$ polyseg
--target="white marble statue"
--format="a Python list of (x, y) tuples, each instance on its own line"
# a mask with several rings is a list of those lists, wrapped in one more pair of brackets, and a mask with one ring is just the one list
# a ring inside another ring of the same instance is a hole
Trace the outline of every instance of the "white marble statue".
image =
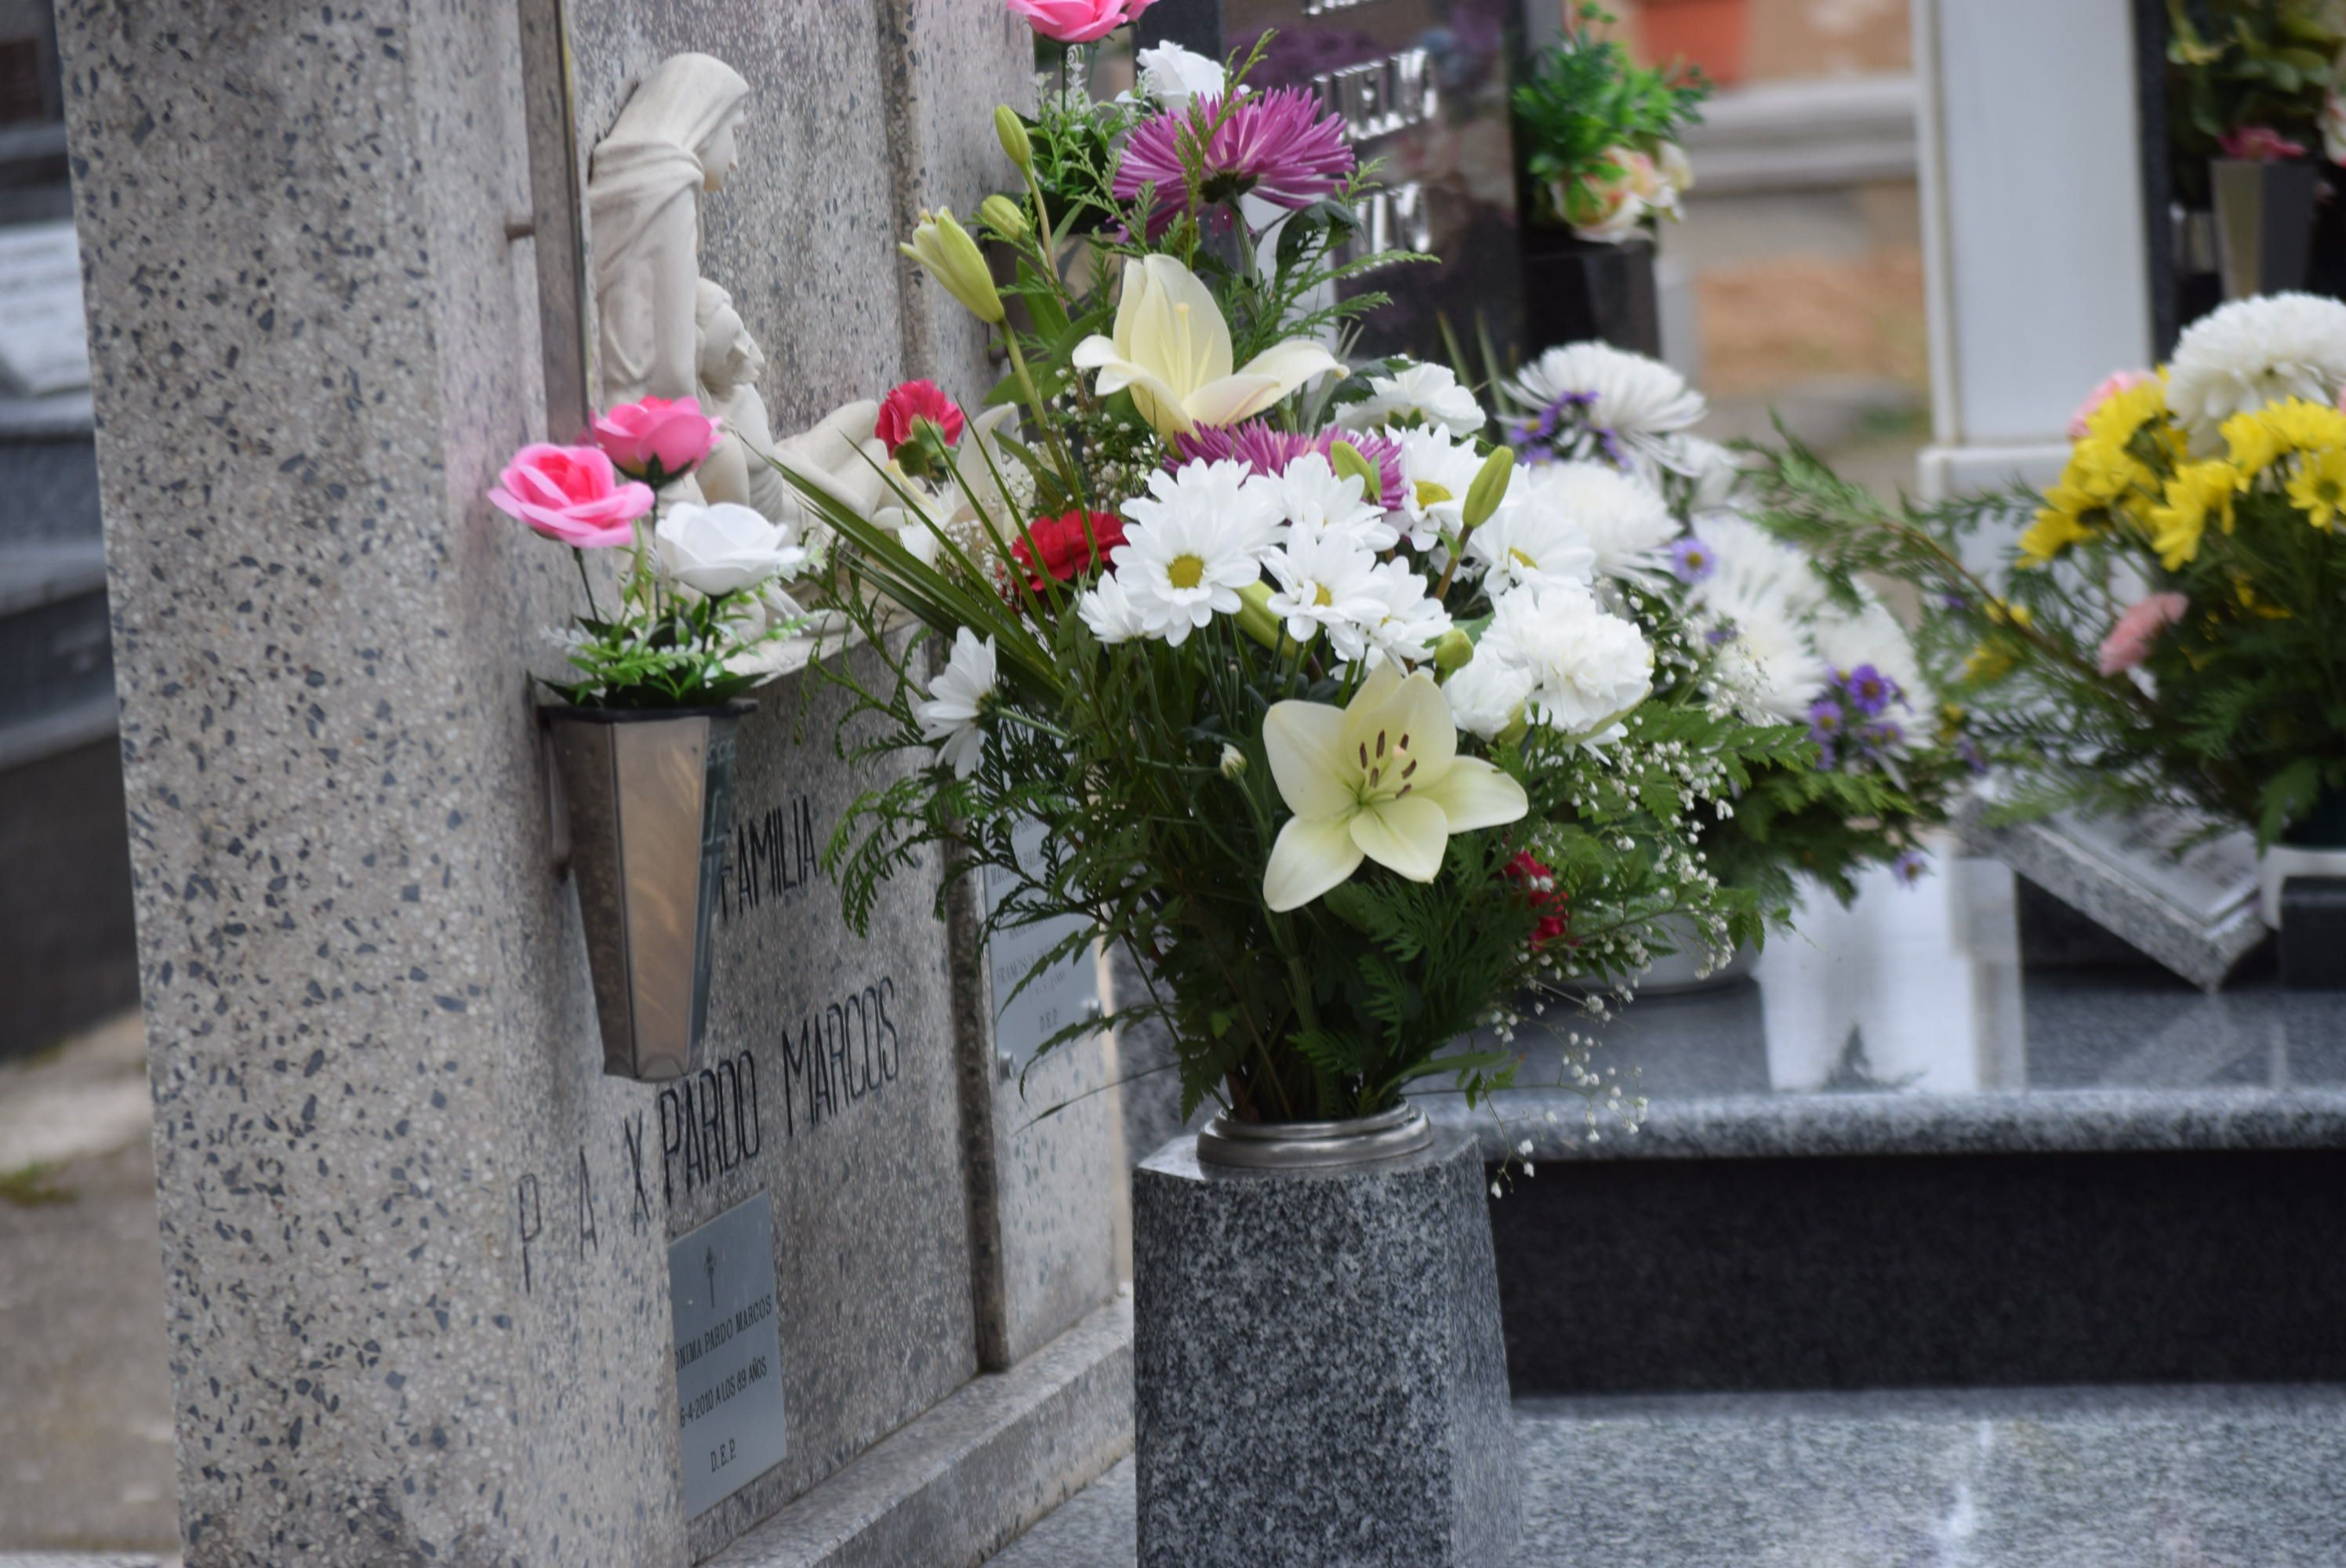
[(697, 396), (700, 357), (696, 329), (700, 193), (720, 189), (739, 161), (735, 138), (750, 88), (742, 76), (710, 56), (687, 52), (664, 61), (640, 84), (592, 157), (586, 194), (597, 321), (598, 408), (652, 395), (672, 398)]
[(726, 289), (703, 277), (697, 283), (697, 320), (699, 337), (699, 377), (703, 411), (722, 423), (725, 434), (696, 473), (708, 501), (745, 504), (774, 522), (790, 522), (798, 510), (787, 483), (767, 459), (776, 449), (769, 413), (758, 386), (767, 363), (758, 344), (748, 332)]

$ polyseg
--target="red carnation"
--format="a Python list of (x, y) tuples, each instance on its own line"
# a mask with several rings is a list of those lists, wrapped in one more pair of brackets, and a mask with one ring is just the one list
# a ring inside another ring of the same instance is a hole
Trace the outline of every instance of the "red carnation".
[[(1040, 555), (1043, 572), (1062, 584), (1098, 566), (1109, 552), (1127, 542), (1119, 516), (1110, 513), (1074, 509), (1057, 517), (1036, 518), (1027, 529)], [(1046, 578), (1037, 573), (1025, 537), (1012, 542), (1011, 555), (1026, 571), (1029, 587), (1039, 594)]]
[(873, 434), (883, 442), (892, 459), (897, 455), (900, 448), (915, 437), (916, 421), (925, 420), (936, 428), (944, 446), (955, 444), (964, 427), (964, 414), (932, 381), (918, 380), (903, 382), (889, 392), (880, 406)]
[(1552, 942), (1566, 938), (1568, 929), (1566, 894), (1555, 887), (1554, 871), (1526, 850), (1519, 851), (1503, 869), (1501, 872), (1525, 891), (1527, 904), (1540, 917), (1528, 941), (1535, 952)]

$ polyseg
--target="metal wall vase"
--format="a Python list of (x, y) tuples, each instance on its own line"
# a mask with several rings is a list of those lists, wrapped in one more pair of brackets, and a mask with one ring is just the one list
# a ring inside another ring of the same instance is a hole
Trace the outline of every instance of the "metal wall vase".
[(2311, 261), (2318, 171), (2310, 161), (2216, 159), (2209, 164), (2219, 274), (2226, 300), (2307, 287)]
[(560, 708), (545, 709), (566, 807), (571, 870), (575, 872), (607, 1074), (650, 1082), (678, 1078), (693, 1070), (706, 1018), (710, 969), (709, 932), (719, 898), (730, 826), (736, 722), (755, 705), (739, 701), (723, 708), (642, 712)]

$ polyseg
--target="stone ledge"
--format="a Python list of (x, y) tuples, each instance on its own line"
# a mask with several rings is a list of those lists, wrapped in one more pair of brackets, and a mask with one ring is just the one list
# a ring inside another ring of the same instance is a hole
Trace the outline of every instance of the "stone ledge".
[(1006, 1372), (980, 1376), (738, 1540), (704, 1568), (898, 1568), (915, 1562), (928, 1568), (973, 1568), (1100, 1475), (1130, 1450), (1132, 1308), (1127, 1292)]

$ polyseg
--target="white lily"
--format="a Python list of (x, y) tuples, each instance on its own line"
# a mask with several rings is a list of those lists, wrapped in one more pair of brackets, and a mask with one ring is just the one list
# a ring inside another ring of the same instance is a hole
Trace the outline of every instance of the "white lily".
[(1227, 323), (1208, 287), (1178, 261), (1164, 255), (1127, 260), (1112, 336), (1092, 335), (1075, 347), (1071, 361), (1077, 368), (1098, 371), (1096, 388), (1103, 397), (1128, 389), (1140, 413), (1168, 440), (1198, 425), (1230, 425), (1261, 412), (1311, 379), (1344, 367), (1320, 344), (1300, 338), (1275, 344), (1233, 372), (1231, 339)]
[(1520, 820), (1529, 809), (1521, 785), (1487, 761), (1456, 756), (1456, 731), (1446, 702), (1434, 680), (1422, 670), (1403, 677), (1390, 661), (1372, 671), (1346, 708), (1290, 699), (1273, 705), (1264, 719), (1265, 748), (1276, 784), (1293, 815), (1281, 829), (1266, 868), (1263, 893), (1270, 909), (1278, 913), (1299, 908), (1348, 880), (1367, 857), (1415, 881), (1430, 881), (1438, 874), (1449, 835)]

